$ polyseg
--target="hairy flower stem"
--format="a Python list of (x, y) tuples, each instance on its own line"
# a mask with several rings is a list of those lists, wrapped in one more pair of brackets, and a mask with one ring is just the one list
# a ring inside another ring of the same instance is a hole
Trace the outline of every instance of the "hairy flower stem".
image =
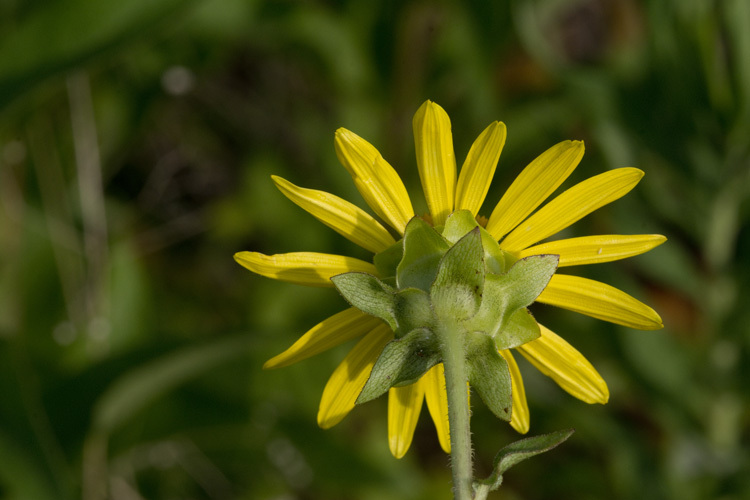
[(440, 341), (445, 374), (448, 405), (451, 448), (451, 462), (454, 496), (454, 500), (471, 500), (473, 496), (471, 487), (473, 479), (472, 460), (472, 448), (470, 432), (470, 414), (467, 385), (468, 379), (464, 345), (462, 339), (462, 330), (458, 324), (451, 322), (443, 322), (436, 332)]

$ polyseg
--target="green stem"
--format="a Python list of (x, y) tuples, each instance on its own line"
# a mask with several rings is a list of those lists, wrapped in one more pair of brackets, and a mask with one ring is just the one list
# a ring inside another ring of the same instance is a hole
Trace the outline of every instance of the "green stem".
[(455, 500), (471, 500), (473, 475), (472, 466), (472, 449), (470, 433), (470, 415), (467, 388), (468, 376), (467, 372), (464, 345), (462, 341), (462, 329), (454, 323), (443, 322), (436, 333), (440, 341), (445, 374), (449, 416), (449, 424), (451, 447), (451, 461), (454, 495)]
[(488, 495), (491, 490), (491, 486), (486, 484), (480, 484), (475, 491), (475, 493), (474, 500), (486, 500), (486, 499)]

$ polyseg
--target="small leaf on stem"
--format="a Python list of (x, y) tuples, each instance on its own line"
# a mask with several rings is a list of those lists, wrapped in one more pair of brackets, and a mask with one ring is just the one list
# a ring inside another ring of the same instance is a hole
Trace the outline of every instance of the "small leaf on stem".
[(568, 439), (574, 433), (574, 429), (567, 429), (542, 435), (525, 438), (510, 444), (501, 449), (494, 459), (493, 472), (487, 479), (475, 481), (473, 486), (476, 493), (475, 499), (486, 498), (487, 492), (496, 490), (501, 485), (504, 473), (513, 466), (522, 461), (552, 449)]

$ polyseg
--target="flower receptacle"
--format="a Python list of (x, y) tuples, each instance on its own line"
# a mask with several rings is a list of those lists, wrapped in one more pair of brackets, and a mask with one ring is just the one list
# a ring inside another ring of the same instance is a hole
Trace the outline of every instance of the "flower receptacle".
[[(331, 278), (335, 287), (351, 305), (386, 322), (396, 337), (386, 345), (374, 365), (369, 378), (357, 400), (358, 404), (377, 398), (391, 388), (415, 382), (436, 364), (443, 362), (447, 343), (460, 350), (467, 363), (469, 382), (498, 417), (509, 421), (511, 414), (511, 382), (507, 364), (498, 351), (518, 346), (540, 337), (539, 327), (527, 308), (541, 293), (557, 269), (558, 259), (556, 255), (531, 256), (517, 261), (503, 251), (466, 210), (453, 212), (443, 227), (435, 228), (421, 218), (413, 217), (407, 225), (403, 239), (377, 256), (375, 261), (380, 277), (360, 272), (345, 273)], [(445, 334), (457, 337), (446, 343)]]

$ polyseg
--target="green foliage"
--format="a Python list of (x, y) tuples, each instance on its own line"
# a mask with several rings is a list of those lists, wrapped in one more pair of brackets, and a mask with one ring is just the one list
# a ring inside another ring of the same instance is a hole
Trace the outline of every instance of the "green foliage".
[(17, 97), (52, 76), (66, 73), (96, 57), (100, 57), (122, 45), (135, 42), (138, 38), (164, 24), (167, 19), (183, 14), (192, 0), (139, 0), (127, 2), (100, 2), (92, 3), (80, 0), (57, 0), (29, 6), (21, 22), (12, 27), (6, 26), (0, 47), (0, 110)]

